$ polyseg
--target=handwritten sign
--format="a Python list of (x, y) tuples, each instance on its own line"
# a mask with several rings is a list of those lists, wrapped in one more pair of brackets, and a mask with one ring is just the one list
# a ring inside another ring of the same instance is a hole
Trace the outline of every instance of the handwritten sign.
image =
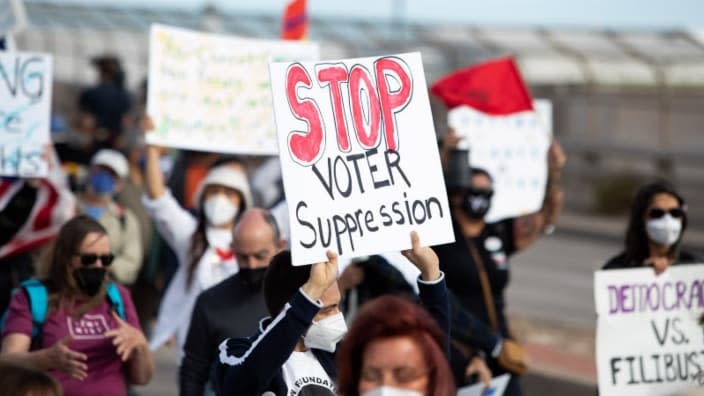
[(0, 52), (0, 175), (28, 177), (46, 176), (48, 168), (46, 161), (43, 157), (44, 147), (49, 143), (50, 111), (52, 80), (52, 59), (50, 55), (34, 53), (16, 53)]
[(403, 55), (302, 63), (271, 63), (270, 69), (283, 179), (290, 216), (292, 258), (296, 266), (322, 261), (328, 249), (335, 251), (342, 257), (352, 257), (410, 248), (410, 230), (418, 230), (422, 244), (429, 245), (452, 242), (454, 238), (420, 54), (412, 53)]
[(652, 268), (600, 271), (596, 272), (594, 280), (596, 308), (598, 317), (596, 347), (599, 393), (604, 396), (615, 395), (660, 395), (671, 394), (702, 385), (700, 381), (704, 380), (704, 332), (697, 320), (704, 311), (704, 264), (675, 266), (656, 277)]
[(271, 91), (269, 82), (268, 63), (273, 61), (314, 60), (318, 58), (318, 45), (308, 42), (255, 40), (210, 34), (159, 25), (152, 25), (150, 38), (148, 109), (157, 129), (146, 135), (147, 143), (158, 145), (216, 152), (256, 154), (275, 154), (277, 150), (276, 131), (273, 117)]
[(547, 179), (547, 151), (549, 147), (552, 133), (552, 113), (550, 101), (537, 99), (534, 103), (535, 111), (518, 113), (505, 116), (494, 116), (483, 113), (466, 106), (461, 106), (448, 112), (448, 123), (462, 139), (459, 147), (470, 149), (469, 162), (471, 166), (485, 169), (492, 175), (494, 192), (491, 207), (485, 218), (489, 222), (495, 222), (507, 218), (520, 216), (538, 211), (542, 207)]

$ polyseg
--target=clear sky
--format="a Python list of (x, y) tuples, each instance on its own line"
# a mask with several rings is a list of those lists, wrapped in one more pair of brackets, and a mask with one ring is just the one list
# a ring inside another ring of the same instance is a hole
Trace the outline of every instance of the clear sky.
[[(525, 26), (578, 26), (595, 28), (638, 29), (704, 28), (704, 0), (421, 0), (308, 0), (310, 13), (314, 16), (326, 16), (383, 19), (390, 19), (395, 12), (407, 21), (422, 22), (457, 22)], [(140, 6), (180, 8), (200, 8), (207, 4), (232, 11), (280, 14), (287, 0), (118, 0), (48, 0), (54, 3), (104, 4), (114, 6)]]

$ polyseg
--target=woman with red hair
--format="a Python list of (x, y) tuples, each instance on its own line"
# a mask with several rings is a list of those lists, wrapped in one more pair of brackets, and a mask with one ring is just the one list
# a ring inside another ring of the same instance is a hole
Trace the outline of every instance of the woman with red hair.
[(452, 373), (445, 355), (446, 338), (430, 314), (420, 306), (402, 297), (387, 295), (368, 302), (361, 308), (342, 344), (341, 348), (337, 356), (338, 378), (338, 391), (341, 396), (390, 395), (402, 395), (453, 396), (457, 394)]

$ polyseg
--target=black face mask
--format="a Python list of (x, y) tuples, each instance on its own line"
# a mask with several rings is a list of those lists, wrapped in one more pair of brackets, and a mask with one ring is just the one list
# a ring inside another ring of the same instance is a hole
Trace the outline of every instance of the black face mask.
[(465, 193), (462, 200), (462, 210), (470, 217), (474, 219), (483, 219), (486, 214), (489, 210), (491, 205), (491, 198), (494, 190), (486, 189), (469, 188)]
[(95, 296), (101, 289), (106, 277), (106, 269), (101, 267), (81, 267), (73, 271), (72, 275), (80, 290), (87, 295), (91, 297)]
[(240, 268), (238, 274), (241, 284), (247, 288), (252, 291), (257, 291), (261, 290), (265, 273), (266, 273), (267, 267), (263, 268), (259, 268), (255, 269), (247, 268)]

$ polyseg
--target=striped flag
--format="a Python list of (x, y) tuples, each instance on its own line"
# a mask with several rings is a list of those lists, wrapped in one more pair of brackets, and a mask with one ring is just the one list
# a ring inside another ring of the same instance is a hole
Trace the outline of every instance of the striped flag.
[[(63, 224), (73, 217), (76, 213), (76, 199), (66, 182), (66, 175), (62, 172), (55, 153), (52, 156), (48, 177), (40, 179), (38, 184), (36, 198), (28, 217), (15, 235), (5, 244), (0, 246), (0, 258), (6, 257), (36, 248), (48, 242), (54, 238)], [(24, 185), (25, 180), (14, 178), (0, 178), (0, 211), (4, 210), (14, 195), (18, 193)]]
[(308, 19), (306, 9), (306, 0), (290, 0), (287, 5), (284, 12), (282, 24), (282, 31), (281, 38), (287, 40), (301, 40), (307, 38), (308, 24)]

